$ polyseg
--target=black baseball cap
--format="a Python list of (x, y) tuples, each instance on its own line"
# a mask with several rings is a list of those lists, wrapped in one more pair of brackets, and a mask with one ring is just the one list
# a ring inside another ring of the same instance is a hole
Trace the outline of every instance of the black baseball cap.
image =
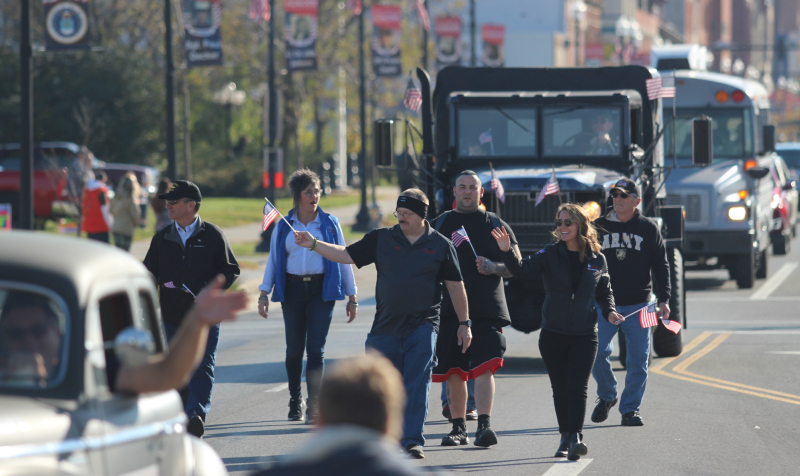
[(168, 192), (163, 194), (158, 195), (158, 198), (168, 200), (176, 200), (185, 198), (197, 202), (201, 202), (202, 197), (198, 186), (192, 182), (189, 181), (177, 180), (172, 185)]
[(617, 190), (630, 194), (636, 195), (638, 198), (639, 194), (637, 185), (632, 181), (626, 178), (623, 178), (614, 183), (615, 184), (611, 187), (610, 191)]

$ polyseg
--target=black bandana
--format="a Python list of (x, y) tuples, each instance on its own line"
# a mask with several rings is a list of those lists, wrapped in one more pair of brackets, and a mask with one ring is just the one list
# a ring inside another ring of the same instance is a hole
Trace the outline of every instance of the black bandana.
[(396, 208), (405, 208), (410, 210), (418, 215), (424, 219), (426, 217), (428, 205), (421, 201), (413, 197), (407, 196), (400, 196), (397, 201)]

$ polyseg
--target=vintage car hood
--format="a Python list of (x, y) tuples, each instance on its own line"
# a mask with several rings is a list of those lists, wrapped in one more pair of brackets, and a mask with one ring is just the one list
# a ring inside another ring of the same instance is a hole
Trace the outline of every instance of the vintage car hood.
[[(0, 456), (3, 456), (3, 446), (34, 444), (59, 441), (63, 440), (69, 436), (72, 423), (71, 414), (66, 410), (40, 400), (27, 397), (0, 396), (0, 408), (4, 409), (0, 415)], [(81, 432), (73, 428), (73, 432)]]
[[(616, 171), (598, 167), (569, 165), (571, 166), (557, 167), (555, 169), (560, 189), (566, 191), (582, 191), (597, 190), (620, 178), (622, 174)], [(529, 167), (497, 166), (495, 170), (506, 191), (540, 191), (552, 174), (553, 166)], [(475, 172), (479, 174), (485, 189), (490, 190), (491, 170), (487, 168), (476, 168)]]

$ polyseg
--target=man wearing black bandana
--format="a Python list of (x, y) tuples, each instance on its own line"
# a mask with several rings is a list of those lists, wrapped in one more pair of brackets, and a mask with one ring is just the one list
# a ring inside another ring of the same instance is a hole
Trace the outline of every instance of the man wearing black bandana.
[(457, 340), (465, 353), (472, 340), (466, 295), (456, 252), (451, 242), (431, 227), (426, 220), (428, 200), (424, 193), (417, 189), (408, 189), (398, 198), (396, 215), (399, 222), (395, 227), (374, 229), (361, 240), (347, 247), (322, 242), (307, 233), (296, 233), (296, 243), (313, 251), (334, 262), (354, 264), (360, 268), (374, 262), (378, 273), (376, 288), (376, 313), (372, 328), (367, 337), (366, 346), (378, 350), (391, 360), (403, 376), (407, 399), (401, 444), (412, 457), (423, 458), (424, 429), (432, 371), (436, 363), (435, 353), (443, 286), (448, 292), (459, 321)]

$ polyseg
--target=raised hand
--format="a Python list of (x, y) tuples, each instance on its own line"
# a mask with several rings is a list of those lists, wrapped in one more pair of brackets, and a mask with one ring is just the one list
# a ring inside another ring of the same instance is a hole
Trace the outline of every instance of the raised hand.
[(212, 326), (226, 320), (233, 320), (239, 311), (245, 308), (247, 304), (247, 295), (242, 292), (226, 292), (221, 288), (225, 281), (223, 275), (218, 275), (215, 279), (210, 282), (199, 294), (193, 307), (188, 314), (200, 323)]
[(302, 232), (294, 232), (295, 237), (295, 241), (297, 245), (305, 248), (311, 248), (314, 242), (314, 238), (307, 230)]
[(510, 250), (510, 237), (503, 226), (492, 230), (491, 234), (495, 239), (501, 251), (506, 252)]

